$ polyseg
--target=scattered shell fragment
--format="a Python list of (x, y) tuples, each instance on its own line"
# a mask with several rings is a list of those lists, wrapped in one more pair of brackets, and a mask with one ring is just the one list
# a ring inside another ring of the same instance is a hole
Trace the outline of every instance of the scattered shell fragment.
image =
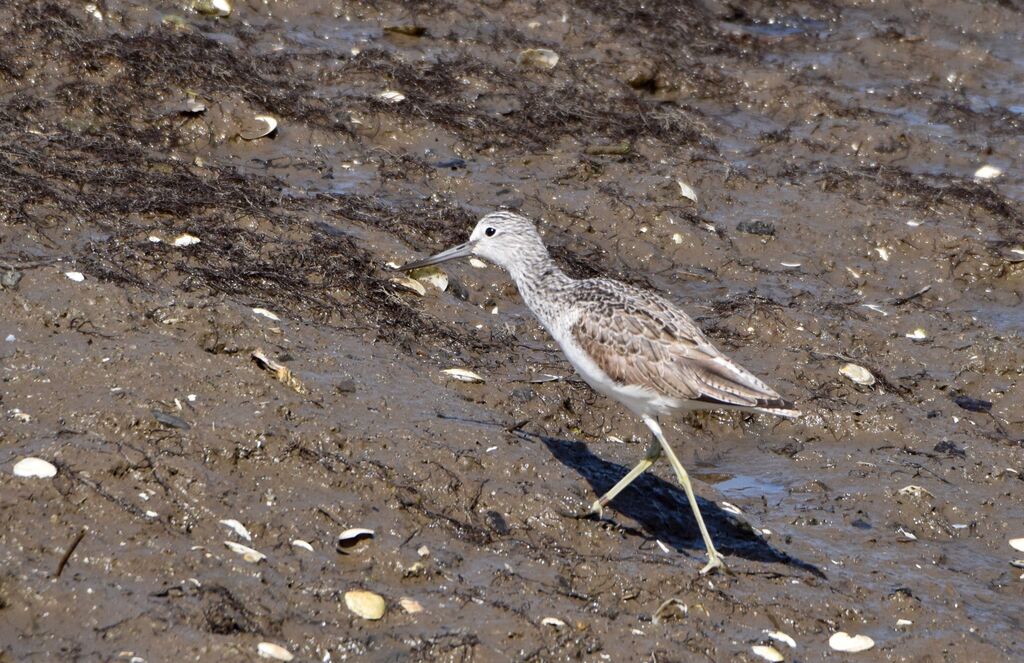
[(418, 556), (423, 557), (428, 557), (430, 554), (430, 549), (425, 545), (421, 545), (417, 550)]
[(276, 644), (267, 642), (262, 642), (257, 645), (257, 651), (260, 657), (283, 661), (292, 661), (295, 657), (286, 649)]
[(911, 496), (917, 498), (923, 497), (934, 498), (934, 495), (926, 489), (920, 486), (911, 484), (904, 487), (898, 490), (898, 494)]
[(915, 340), (923, 340), (928, 338), (927, 332), (922, 328), (916, 328), (911, 332), (906, 334), (905, 336), (910, 339)]
[(442, 292), (446, 290), (449, 284), (449, 280), (445, 272), (440, 268), (433, 266), (429, 266), (418, 269), (412, 270), (408, 273), (408, 276), (422, 283), (432, 286)]
[(85, 280), (85, 276), (81, 272), (73, 271), (65, 272), (65, 276), (69, 279), (75, 282), (82, 282)]
[(188, 98), (180, 111), (184, 114), (196, 115), (204, 112), (207, 110), (207, 106), (202, 102), (193, 97)]
[(797, 645), (793, 638), (784, 632), (780, 631), (772, 631), (764, 630), (765, 634), (772, 639), (786, 644), (790, 647), (795, 648)]
[(793, 262), (780, 262), (780, 265), (787, 268), (797, 268), (801, 267), (801, 263)]
[(380, 620), (386, 611), (386, 605), (383, 597), (373, 592), (362, 590), (352, 590), (345, 593), (345, 603), (349, 610), (360, 617), (370, 620)]
[(698, 202), (697, 194), (693, 187), (681, 180), (676, 180), (682, 196), (696, 203)]
[(910, 620), (901, 618), (896, 621), (896, 627), (901, 628), (909, 626), (914, 623)]
[(393, 90), (385, 90), (377, 95), (379, 99), (391, 103), (397, 103), (405, 100), (406, 96), (400, 92)]
[(911, 532), (901, 527), (897, 529), (897, 532), (901, 534), (908, 540), (912, 541), (917, 540), (917, 536)]
[(527, 66), (542, 69), (552, 69), (558, 64), (560, 57), (557, 53), (549, 49), (539, 48), (532, 48), (521, 51), (517, 58), (517, 64), (521, 66)]
[(193, 5), (194, 10), (199, 13), (209, 15), (220, 17), (225, 17), (231, 14), (232, 8), (230, 4), (227, 0), (196, 0)]
[(1013, 548), (1018, 551), (1024, 552), (1024, 538), (1017, 538), (1009, 540), (1009, 545)]
[(484, 268), (488, 266), (484, 261), (474, 257), (470, 257), (469, 264), (475, 268)]
[(836, 651), (851, 653), (855, 653), (865, 651), (871, 649), (875, 644), (873, 639), (864, 635), (851, 636), (842, 630), (833, 634), (829, 640), (829, 646)]
[(671, 238), (674, 244), (682, 244), (683, 240), (682, 234), (678, 233), (674, 233)]
[(233, 552), (242, 556), (245, 561), (251, 563), (257, 563), (267, 558), (266, 555), (250, 547), (231, 541), (225, 541), (224, 544)]
[(1001, 175), (1003, 170), (995, 166), (986, 164), (980, 167), (975, 171), (974, 176), (976, 179), (985, 180), (995, 179)]
[(256, 140), (268, 136), (276, 131), (278, 127), (278, 120), (272, 116), (266, 115), (257, 115), (252, 118), (252, 122), (247, 122), (239, 132), (239, 137), (247, 141)]
[(753, 645), (751, 649), (754, 654), (764, 659), (773, 663), (780, 663), (785, 660), (783, 656), (774, 646), (768, 645)]
[(541, 620), (541, 625), (552, 626), (556, 628), (563, 628), (567, 625), (563, 620), (553, 617), (546, 617)]
[(278, 321), (281, 319), (276, 314), (272, 312), (267, 309), (259, 307), (256, 307), (251, 309), (254, 314), (262, 316), (274, 321)]
[(734, 504), (724, 501), (720, 502), (722, 510), (735, 515), (742, 515), (742, 510)]
[(875, 384), (875, 378), (867, 368), (851, 363), (847, 363), (839, 369), (839, 373), (845, 377), (858, 384), (869, 386)]
[(890, 257), (890, 253), (888, 249), (884, 247), (876, 247), (874, 250), (879, 256), (883, 261), (888, 261)]
[(407, 290), (414, 292), (420, 296), (424, 296), (426, 294), (426, 290), (423, 284), (417, 280), (406, 276), (396, 276), (388, 280), (394, 284)]
[(9, 416), (15, 420), (24, 423), (30, 423), (32, 420), (32, 416), (28, 413), (24, 412), (17, 408), (14, 408), (9, 412)]
[(337, 550), (341, 553), (346, 554), (360, 542), (366, 539), (374, 537), (374, 530), (363, 528), (351, 528), (343, 531), (339, 536), (337, 540)]
[(300, 539), (296, 539), (290, 542), (292, 546), (304, 549), (310, 552), (313, 552), (313, 547), (309, 542)]
[(256, 349), (251, 353), (251, 357), (260, 367), (273, 373), (276, 379), (301, 394), (306, 393), (306, 387), (297, 379), (289, 368), (277, 361), (271, 358), (261, 349)]
[(452, 368), (448, 369), (445, 369), (441, 372), (457, 380), (472, 383), (483, 383), (484, 379), (475, 372), (459, 368)]
[(423, 611), (423, 606), (416, 600), (409, 597), (402, 597), (399, 601), (400, 605), (405, 612), (409, 614), (415, 614)]
[(159, 237), (155, 235), (151, 235), (148, 237), (148, 241), (155, 244), (162, 243), (163, 240)]
[(174, 247), (182, 248), (198, 244), (202, 241), (197, 237), (191, 234), (185, 233), (176, 238), (172, 243)]
[(17, 462), (12, 469), (15, 476), (26, 478), (51, 478), (55, 476), (57, 472), (57, 468), (48, 461), (34, 457), (27, 457)]
[(228, 527), (234, 531), (240, 537), (248, 541), (252, 540), (251, 534), (241, 522), (235, 519), (224, 519), (219, 521), (219, 523)]

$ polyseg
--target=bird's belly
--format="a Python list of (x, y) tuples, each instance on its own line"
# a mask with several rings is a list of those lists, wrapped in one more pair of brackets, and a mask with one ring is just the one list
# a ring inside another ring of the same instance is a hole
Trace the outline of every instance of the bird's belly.
[(638, 415), (657, 415), (666, 414), (678, 408), (681, 404), (678, 400), (639, 386), (621, 384), (615, 381), (604, 371), (576, 343), (569, 342), (560, 344), (564, 354), (576, 371), (594, 390), (619, 402)]

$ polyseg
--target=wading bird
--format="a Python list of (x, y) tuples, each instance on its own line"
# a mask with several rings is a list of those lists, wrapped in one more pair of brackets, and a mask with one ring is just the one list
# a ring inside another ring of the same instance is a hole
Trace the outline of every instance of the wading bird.
[(515, 213), (499, 210), (480, 219), (467, 242), (426, 259), (403, 265), (400, 270), (410, 270), (473, 255), (498, 265), (511, 275), (524, 301), (556, 342), (580, 376), (596, 391), (617, 400), (642, 419), (654, 436), (643, 459), (607, 492), (594, 502), (588, 514), (600, 515), (604, 507), (664, 453), (684, 489), (706, 546), (708, 561), (701, 574), (725, 567), (703, 521), (687, 472), (668, 443), (658, 422), (658, 416), (697, 409), (736, 409), (794, 418), (801, 413), (761, 380), (720, 352), (680, 308), (654, 293), (613, 280), (600, 278), (576, 280), (568, 276), (553, 262), (533, 222)]

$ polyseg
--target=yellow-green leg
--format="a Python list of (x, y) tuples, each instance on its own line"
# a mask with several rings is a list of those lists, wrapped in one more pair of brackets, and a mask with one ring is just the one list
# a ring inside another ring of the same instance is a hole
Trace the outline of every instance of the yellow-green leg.
[(648, 469), (661, 456), (661, 445), (656, 437), (650, 444), (643, 459), (609, 490), (593, 503), (587, 515), (602, 515), (604, 507), (639, 476)]
[(702, 576), (717, 569), (727, 570), (722, 558), (715, 548), (698, 506), (687, 472), (676, 456), (666, 440), (656, 419), (644, 415), (643, 419), (645, 423), (651, 430), (670, 463), (676, 475), (686, 494), (704, 541), (708, 555), (709, 561), (700, 571)]

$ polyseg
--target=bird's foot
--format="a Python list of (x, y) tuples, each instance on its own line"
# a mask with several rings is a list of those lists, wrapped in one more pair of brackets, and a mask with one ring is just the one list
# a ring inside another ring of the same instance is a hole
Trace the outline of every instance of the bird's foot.
[(714, 572), (722, 572), (731, 575), (731, 572), (721, 556), (713, 549), (709, 554), (709, 560), (705, 566), (700, 571), (701, 576), (707, 575)]

